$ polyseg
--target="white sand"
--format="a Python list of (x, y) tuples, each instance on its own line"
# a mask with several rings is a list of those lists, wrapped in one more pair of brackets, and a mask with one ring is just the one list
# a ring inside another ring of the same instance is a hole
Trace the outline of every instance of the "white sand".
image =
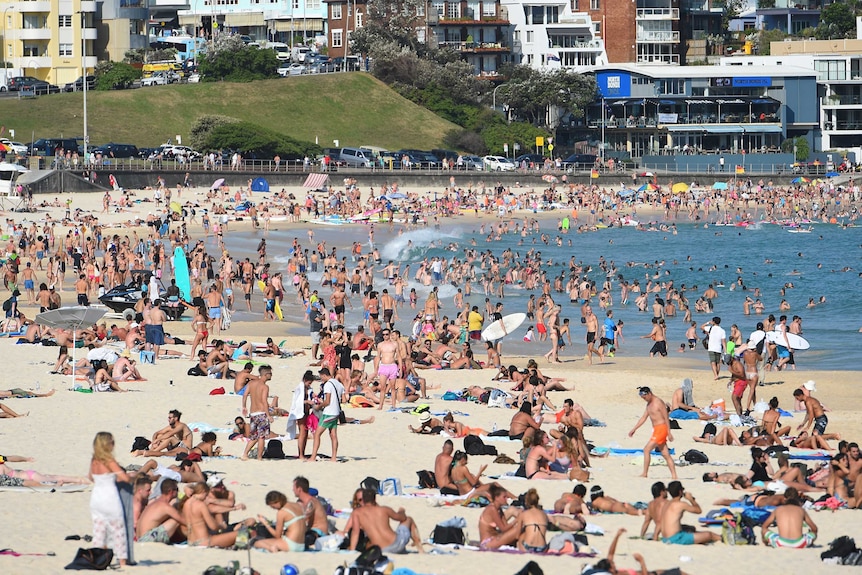
[[(33, 468), (46, 473), (86, 475), (94, 433), (105, 430), (116, 435), (118, 460), (122, 465), (144, 461), (129, 456), (134, 436), (148, 436), (166, 424), (167, 411), (176, 408), (183, 412), (183, 421), (229, 427), (240, 409), (240, 398), (207, 394), (225, 382), (186, 376), (189, 360), (173, 360), (140, 366), (147, 382), (123, 384), (134, 393), (85, 394), (69, 391), (70, 379), (48, 374), (58, 349), (0, 341), (0, 353), (4, 359), (0, 387), (55, 388), (59, 391), (48, 399), (5, 400), (6, 405), (19, 412), (30, 411), (30, 417), (0, 420), (0, 453), (36, 457), (33, 464), (12, 464), (19, 469)], [(416, 420), (411, 415), (347, 408), (348, 415), (357, 417), (378, 416), (375, 424), (341, 427), (339, 454), (350, 460), (341, 464), (227, 460), (205, 461), (202, 468), (226, 473), (228, 486), (249, 509), (232, 515), (233, 520), (258, 514), (275, 516), (263, 503), (266, 492), (275, 488), (291, 495), (291, 478), (301, 473), (340, 509), (346, 507), (353, 491), (366, 476), (400, 478), (404, 486), (415, 486), (417, 469), (430, 469), (444, 439), (410, 434), (406, 426)], [(624, 447), (642, 447), (650, 433), (643, 427), (632, 440), (626, 435), (644, 409), (634, 387), (646, 384), (666, 400), (685, 376), (694, 379), (695, 400), (701, 405), (722, 396), (729, 402), (725, 379), (714, 383), (702, 351), (660, 359), (619, 356), (602, 365), (588, 366), (582, 359), (583, 343), (568, 348), (562, 366), (539, 365), (545, 374), (564, 376), (575, 392), (549, 394), (558, 406), (569, 395), (609, 427), (587, 429), (587, 438), (600, 446), (615, 442)], [(23, 553), (56, 553), (56, 557), (0, 557), (1, 573), (58, 573), (73, 557), (77, 548), (88, 543), (63, 540), (69, 534), (90, 534), (89, 493), (56, 494), (0, 492), (3, 547)], [(634, 568), (633, 552), (642, 553), (651, 569), (680, 566), (689, 573), (720, 574), (732, 569), (763, 573), (825, 571), (818, 557), (823, 548), (798, 551), (717, 545), (687, 548), (625, 538), (618, 547), (617, 565)], [(757, 390), (766, 399), (777, 394), (785, 409), (792, 405), (792, 390), (807, 379), (817, 380), (818, 396), (831, 409), (829, 429), (851, 440), (860, 438), (858, 372), (819, 372), (801, 371), (769, 375), (770, 385)], [(533, 558), (549, 573), (578, 572), (588, 559), (461, 551), (454, 555), (394, 556), (395, 567), (408, 567), (419, 573), (514, 573)], [(138, 545), (134, 553), (140, 565), (126, 571), (187, 575), (202, 572), (207, 566), (237, 560), (246, 565), (246, 552), (180, 548), (154, 544)], [(649, 501), (652, 481), (669, 479), (667, 468), (653, 467), (650, 479), (637, 478), (642, 469), (625, 456), (594, 460), (593, 483), (602, 485), (606, 493), (624, 501)], [(728, 487), (701, 483), (700, 476), (707, 470), (744, 472), (750, 462), (748, 449), (697, 444), (712, 460), (728, 462), (728, 466), (693, 466), (678, 469), (684, 485), (708, 511), (715, 499), (739, 495)], [(436, 522), (458, 515), (467, 519), (469, 537), (477, 539), (479, 509), (432, 507), (423, 499), (380, 497), (380, 503), (403, 508), (416, 519), (422, 536), (430, 534)], [(274, 574), (287, 562), (328, 575), (338, 565), (352, 560), (356, 554), (269, 554), (253, 551), (252, 563), (261, 573)], [(471, 415), (461, 418), (472, 427), (506, 427), (513, 413), (469, 403), (456, 403), (431, 400), (432, 411), (459, 410)], [(824, 546), (838, 535), (858, 535), (859, 515), (854, 511), (812, 514), (821, 531), (818, 543)], [(308, 363), (306, 357), (274, 361), (273, 391), (285, 406)], [(492, 370), (466, 372), (424, 371), (429, 383), (447, 389), (473, 384), (491, 385)], [(642, 523), (639, 517), (599, 515), (590, 520), (606, 529), (606, 537), (590, 537), (590, 542), (604, 555), (616, 528), (623, 527), (636, 536)], [(502, 483), (517, 494), (535, 485), (546, 507), (574, 485), (570, 482), (509, 480)], [(228, 334), (232, 339), (255, 338), (287, 333), (284, 325), (236, 322)], [(678, 455), (695, 445), (690, 436), (700, 434), (701, 422), (684, 421), (672, 444)], [(472, 457), (469, 466), (475, 472), (481, 463), (489, 463), (488, 474), (502, 473), (513, 467), (491, 464), (492, 457)], [(244, 444), (219, 436), (219, 444), (227, 454), (240, 455)], [(100, 211), (100, 196), (75, 196), (75, 204)], [(494, 443), (501, 452), (517, 459), (516, 443)], [(190, 333), (189, 322), (169, 326), (178, 335)], [(308, 346), (307, 338), (290, 338), (289, 349)], [(284, 445), (287, 455), (295, 454), (294, 442)], [(282, 430), (286, 419), (276, 419), (273, 429)], [(329, 453), (328, 440), (324, 438), (321, 453)], [(537, 343), (535, 358), (547, 351)], [(789, 423), (797, 426), (802, 417), (797, 414)], [(128, 219), (128, 215), (109, 215), (109, 219)], [(525, 359), (512, 360), (522, 366)], [(681, 564), (681, 556), (692, 558)]]

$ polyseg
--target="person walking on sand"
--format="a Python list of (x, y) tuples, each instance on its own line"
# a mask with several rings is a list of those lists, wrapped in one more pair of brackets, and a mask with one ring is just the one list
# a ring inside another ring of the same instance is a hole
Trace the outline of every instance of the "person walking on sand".
[(98, 432), (93, 440), (93, 455), (91, 460), (89, 477), (94, 483), (90, 501), (90, 507), (93, 525), (93, 547), (111, 548), (119, 561), (120, 568), (125, 567), (128, 559), (128, 547), (123, 508), (116, 481), (130, 482), (130, 478), (114, 458), (114, 439), (112, 434), (107, 432)]
[[(250, 450), (257, 445), (257, 459), (262, 461), (265, 443), (270, 434), (270, 425), (271, 419), (268, 401), (269, 387), (266, 383), (272, 379), (272, 370), (270, 366), (264, 365), (259, 367), (259, 376), (249, 380), (246, 391), (243, 395), (243, 404), (242, 409), (243, 415), (248, 414), (251, 426), (249, 440), (244, 451), (242, 459), (247, 461)], [(251, 396), (251, 411), (249, 414), (245, 405)]]
[(313, 437), (312, 453), (309, 460), (314, 461), (316, 460), (323, 432), (328, 430), (330, 437), (332, 452), (330, 462), (337, 462), (338, 441), (337, 428), (339, 424), (339, 416), (341, 412), (340, 400), (344, 393), (344, 388), (338, 380), (332, 377), (329, 369), (324, 367), (319, 372), (321, 379), (326, 379), (323, 388), (323, 397), (316, 406), (322, 409), (322, 417)]
[(672, 478), (677, 479), (675, 466), (667, 447), (667, 441), (674, 441), (670, 428), (667, 406), (664, 401), (654, 395), (649, 387), (638, 387), (638, 393), (647, 403), (644, 413), (628, 435), (632, 438), (635, 433), (645, 422), (649, 418), (653, 427), (653, 433), (644, 448), (644, 469), (641, 477), (647, 477), (649, 468), (652, 449), (659, 449), (667, 464)]

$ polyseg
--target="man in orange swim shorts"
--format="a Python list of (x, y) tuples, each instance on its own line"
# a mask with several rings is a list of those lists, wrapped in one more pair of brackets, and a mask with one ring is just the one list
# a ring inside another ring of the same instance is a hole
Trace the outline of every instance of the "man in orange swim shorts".
[(651, 458), (652, 449), (658, 449), (664, 458), (671, 473), (673, 480), (677, 478), (674, 462), (669, 453), (667, 446), (667, 441), (674, 441), (670, 429), (667, 404), (652, 393), (649, 387), (639, 387), (638, 392), (640, 397), (645, 400), (647, 404), (644, 413), (628, 435), (632, 437), (640, 426), (649, 418), (653, 426), (653, 432), (648, 442), (644, 448), (644, 468), (642, 477), (647, 477)]

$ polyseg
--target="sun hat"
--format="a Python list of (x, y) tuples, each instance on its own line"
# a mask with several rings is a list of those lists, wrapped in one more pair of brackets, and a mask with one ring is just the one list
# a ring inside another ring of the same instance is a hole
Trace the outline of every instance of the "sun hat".
[(428, 412), (423, 412), (419, 417), (419, 421), (422, 423), (426, 423), (430, 421), (432, 417), (430, 413)]
[(817, 391), (816, 388), (815, 383), (813, 380), (809, 380), (802, 384), (804, 388), (811, 392), (816, 391)]

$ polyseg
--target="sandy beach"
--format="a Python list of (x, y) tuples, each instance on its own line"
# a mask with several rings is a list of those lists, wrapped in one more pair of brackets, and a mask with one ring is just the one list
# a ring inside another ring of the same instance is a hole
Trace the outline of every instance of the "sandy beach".
[[(6, 406), (29, 417), (0, 420), (0, 453), (36, 458), (33, 463), (14, 463), (11, 467), (58, 474), (87, 475), (94, 434), (109, 430), (116, 438), (116, 456), (121, 465), (144, 463), (129, 453), (135, 435), (148, 437), (166, 424), (168, 410), (179, 409), (183, 422), (231, 429), (234, 417), (240, 414), (241, 398), (230, 395), (208, 395), (212, 389), (233, 383), (185, 375), (193, 363), (187, 359), (164, 360), (139, 367), (147, 381), (123, 383), (130, 393), (83, 393), (72, 391), (70, 377), (49, 374), (57, 355), (57, 348), (15, 344), (14, 339), (0, 339), (0, 353), (4, 357), (0, 388), (57, 389), (52, 398), (2, 400)], [(346, 407), (348, 417), (377, 416), (373, 425), (347, 425), (339, 428), (341, 462), (240, 461), (244, 443), (229, 440), (226, 433), (217, 434), (223, 453), (236, 458), (205, 459), (201, 468), (225, 474), (225, 484), (248, 509), (230, 514), (232, 521), (261, 514), (274, 518), (263, 497), (274, 488), (292, 497), (292, 478), (301, 474), (339, 509), (347, 509), (353, 491), (365, 477), (399, 478), (407, 495), (419, 493), (415, 471), (431, 469), (444, 438), (409, 433), (407, 425), (418, 421), (413, 414)], [(708, 546), (683, 547), (629, 538), (639, 534), (643, 518), (623, 515), (592, 515), (589, 521), (605, 529), (605, 536), (590, 536), (589, 541), (599, 554), (595, 559), (463, 550), (393, 556), (394, 564), (423, 574), (514, 573), (530, 560), (536, 560), (547, 573), (572, 572), (603, 557), (617, 528), (627, 528), (616, 555), (617, 567), (636, 567), (632, 553), (642, 553), (650, 569), (681, 568), (684, 572), (708, 575), (741, 568), (760, 573), (826, 571), (818, 555), (839, 535), (859, 536), (859, 512), (844, 510), (811, 514), (819, 529), (818, 548), (798, 551), (716, 544)], [(635, 388), (646, 385), (666, 401), (685, 377), (694, 380), (694, 401), (701, 406), (723, 397), (730, 406), (727, 371), (714, 382), (703, 350), (655, 360), (627, 355), (625, 349), (600, 365), (587, 365), (580, 331), (562, 356), (563, 364), (550, 365), (540, 358), (548, 346), (536, 343), (534, 356), (504, 356), (504, 362), (525, 367), (528, 357), (537, 358), (542, 373), (564, 378), (573, 391), (548, 393), (557, 407), (569, 396), (607, 427), (587, 427), (587, 439), (596, 445), (642, 448), (650, 434), (648, 424), (632, 438), (626, 436), (645, 408)], [(65, 536), (91, 534), (89, 491), (76, 493), (0, 492), (0, 516), (4, 521), (2, 545), (24, 556), (0, 555), (0, 573), (57, 573), (72, 560), (78, 547), (89, 547), (85, 541), (64, 541)], [(757, 389), (759, 400), (777, 396), (785, 409), (792, 409), (792, 391), (808, 380), (816, 380), (817, 396), (829, 409), (829, 430), (853, 442), (862, 438), (859, 371), (823, 372), (803, 369), (770, 374), (767, 385)], [(706, 513), (714, 500), (739, 496), (728, 486), (701, 482), (704, 471), (746, 472), (751, 462), (748, 448), (696, 444), (691, 437), (702, 433), (703, 421), (682, 421), (671, 445), (677, 457), (690, 448), (702, 449), (715, 464), (678, 467), (683, 486), (695, 495)], [(448, 402), (438, 398), (442, 391), (475, 385), (492, 386), (493, 369), (452, 372), (427, 369), (421, 373), (435, 389), (429, 402), (433, 413), (460, 412), (455, 418), (474, 428), (507, 427), (515, 412), (467, 402)], [(209, 566), (236, 560), (246, 566), (247, 552), (169, 546), (151, 543), (135, 545), (136, 565), (123, 571), (169, 574), (200, 574)], [(670, 479), (666, 466), (652, 466), (649, 479), (638, 478), (642, 468), (635, 457), (593, 458), (592, 476), (587, 486), (602, 485), (606, 494), (625, 502), (649, 501), (651, 483)], [(429, 497), (379, 497), (380, 504), (403, 508), (417, 522), (421, 536), (428, 537), (437, 523), (457, 515), (466, 519), (469, 539), (477, 541), (479, 509), (429, 505)], [(273, 554), (252, 550), (251, 563), (262, 574), (276, 574), (286, 562), (325, 575), (357, 555), (352, 552), (333, 553)], [(233, 340), (287, 339), (285, 349), (309, 349), (309, 338), (289, 335), (290, 323), (235, 322), (225, 336)], [(273, 360), (272, 391), (286, 407), (310, 359), (305, 356)], [(545, 508), (575, 484), (567, 481), (532, 481), (503, 478), (499, 482), (516, 494), (535, 486)], [(503, 474), (516, 466), (492, 463), (493, 456), (471, 457), (469, 467), (475, 473), (481, 464), (488, 464), (487, 476)], [(122, 222), (152, 210), (153, 204), (139, 204), (129, 212), (100, 215), (101, 222)], [(75, 195), (73, 207), (101, 212), (101, 195)], [(518, 460), (519, 442), (493, 441), (499, 452)], [(187, 321), (166, 324), (166, 330), (190, 340), (191, 324)], [(305, 231), (306, 225), (278, 222), (280, 230)], [(306, 327), (293, 305), (284, 318)], [(8, 218), (38, 220), (45, 212), (37, 214), (3, 214)], [(796, 428), (804, 414), (797, 413), (783, 422)], [(283, 432), (287, 418), (276, 418), (272, 430)], [(286, 442), (285, 453), (295, 456), (295, 442)], [(67, 305), (73, 297), (68, 285), (62, 295)], [(199, 225), (189, 229), (195, 240), (202, 235)], [(52, 218), (62, 218), (62, 208), (51, 208)], [(329, 454), (329, 441), (324, 437), (321, 453)], [(29, 318), (39, 309), (21, 306)], [(188, 353), (190, 345), (166, 347)], [(122, 319), (109, 316), (103, 321), (120, 323)], [(685, 523), (696, 524), (695, 516), (686, 516)], [(206, 244), (212, 254), (216, 244)]]

